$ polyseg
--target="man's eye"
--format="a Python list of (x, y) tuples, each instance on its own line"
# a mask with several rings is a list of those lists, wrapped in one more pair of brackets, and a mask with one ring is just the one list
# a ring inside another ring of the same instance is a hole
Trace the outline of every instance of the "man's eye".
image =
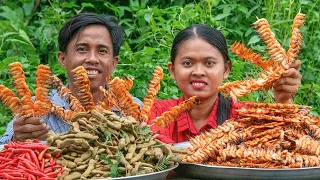
[(100, 49), (99, 52), (101, 54), (107, 54), (109, 52), (105, 49)]
[(78, 46), (77, 51), (82, 52), (84, 52), (88, 50), (84, 47), (79, 47)]

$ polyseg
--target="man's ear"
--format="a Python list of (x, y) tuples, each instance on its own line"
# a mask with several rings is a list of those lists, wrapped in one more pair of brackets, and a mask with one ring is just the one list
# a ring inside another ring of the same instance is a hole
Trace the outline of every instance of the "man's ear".
[(167, 66), (172, 79), (175, 80), (174, 66), (172, 62), (168, 62)]
[(59, 63), (65, 70), (66, 68), (66, 53), (64, 52), (59, 51), (57, 55)]
[(225, 79), (227, 79), (229, 74), (231, 70), (231, 66), (232, 67), (231, 61), (228, 61), (225, 66), (225, 71), (223, 77)]
[(114, 58), (113, 56), (113, 63), (112, 70), (110, 74), (112, 74), (113, 71), (116, 67), (119, 61), (119, 56), (115, 56)]

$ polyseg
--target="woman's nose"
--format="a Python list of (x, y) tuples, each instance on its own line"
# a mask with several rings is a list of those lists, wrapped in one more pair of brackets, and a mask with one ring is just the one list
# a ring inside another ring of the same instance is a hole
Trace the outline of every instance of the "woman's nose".
[(201, 65), (198, 65), (194, 66), (194, 68), (192, 74), (193, 75), (200, 76), (204, 76), (205, 75), (205, 71), (203, 67)]

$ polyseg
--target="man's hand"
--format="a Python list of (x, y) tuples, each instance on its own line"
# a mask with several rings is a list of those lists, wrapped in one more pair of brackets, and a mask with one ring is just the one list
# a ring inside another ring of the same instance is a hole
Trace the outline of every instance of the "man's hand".
[(279, 79), (273, 83), (273, 90), (276, 103), (292, 103), (292, 98), (297, 92), (301, 84), (301, 80), (302, 76), (301, 75), (298, 71), (301, 65), (301, 60), (297, 60), (288, 65), (290, 66), (288, 68), (288, 73), (282, 75), (280, 79)]
[(44, 140), (47, 138), (47, 134), (49, 130), (49, 127), (45, 124), (41, 118), (37, 117), (31, 117), (21, 121), (14, 121), (13, 126), (14, 133), (13, 136), (12, 141), (23, 141), (27, 139), (33, 139)]

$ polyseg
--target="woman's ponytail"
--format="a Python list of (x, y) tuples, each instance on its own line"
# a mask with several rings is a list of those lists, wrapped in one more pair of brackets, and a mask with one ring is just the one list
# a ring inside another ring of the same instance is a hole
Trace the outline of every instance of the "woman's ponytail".
[(220, 125), (228, 119), (229, 119), (230, 115), (231, 99), (232, 98), (226, 98), (220, 93), (218, 94), (219, 98), (219, 102), (217, 112), (217, 125)]

